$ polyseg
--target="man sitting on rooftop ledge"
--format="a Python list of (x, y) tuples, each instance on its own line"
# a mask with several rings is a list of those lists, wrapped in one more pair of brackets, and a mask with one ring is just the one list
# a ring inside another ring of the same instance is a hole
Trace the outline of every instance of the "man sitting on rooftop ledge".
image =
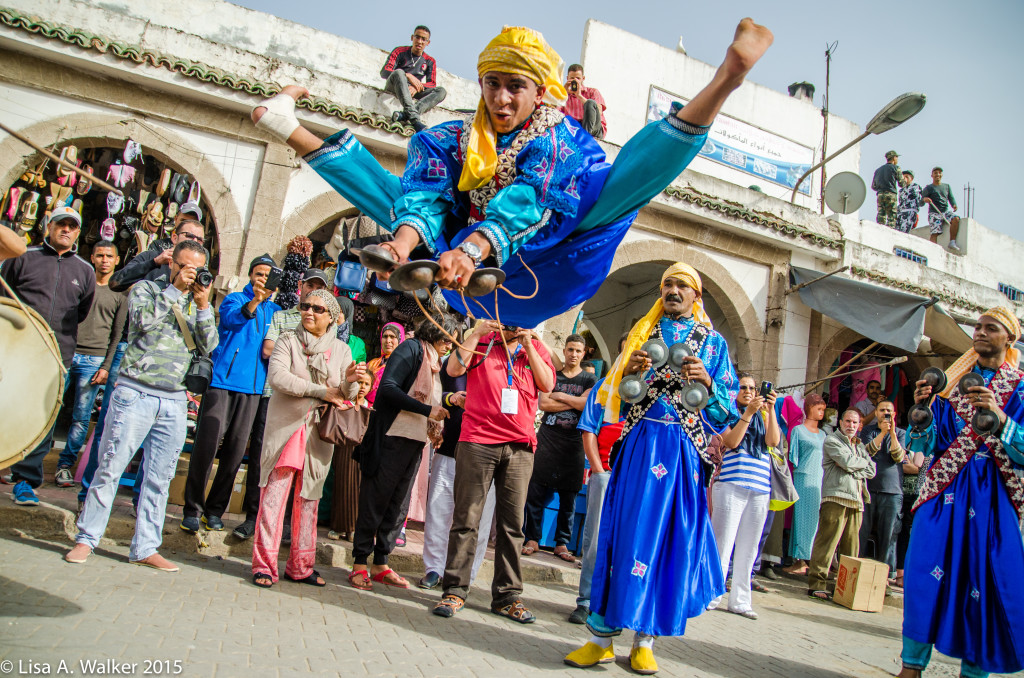
[[(387, 172), (347, 129), (323, 141), (300, 125), (294, 114), (295, 102), (308, 91), (292, 85), (257, 107), (251, 116), (258, 127), (285, 141), (354, 206), (394, 233), (394, 240), (383, 245), (400, 264), (410, 257), (437, 259), (436, 281), (444, 288), (447, 302), (460, 313), (469, 310), (457, 290), (462, 288), (480, 264), (488, 259), (506, 272), (505, 287), (529, 298), (502, 298), (501, 321), (529, 328), (590, 298), (607, 276), (615, 251), (638, 212), (684, 170), (703, 145), (710, 126), (722, 106), (774, 40), (771, 32), (748, 18), (741, 20), (724, 60), (710, 83), (684, 107), (675, 103), (666, 119), (643, 128), (623, 147), (613, 167), (590, 135), (582, 134), (578, 123), (557, 110), (567, 100), (559, 57), (535, 30), (508, 26), (488, 44), (477, 62), (482, 96), (475, 115), (468, 121), (451, 121), (416, 134), (409, 142), (407, 167), (401, 179)], [(486, 312), (495, 318), (496, 296), (476, 298)]]
[(411, 36), (412, 45), (397, 47), (391, 51), (387, 61), (381, 71), (381, 77), (386, 79), (385, 91), (395, 96), (402, 105), (402, 110), (395, 112), (392, 117), (393, 121), (406, 121), (419, 131), (426, 127), (421, 121), (421, 115), (440, 103), (446, 98), (446, 90), (436, 86), (436, 61), (424, 52), (430, 41), (430, 29), (423, 25), (418, 25)]

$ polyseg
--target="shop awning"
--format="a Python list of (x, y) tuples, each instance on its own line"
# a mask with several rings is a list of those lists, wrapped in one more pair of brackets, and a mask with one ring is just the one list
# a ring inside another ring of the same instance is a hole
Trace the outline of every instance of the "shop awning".
[[(912, 353), (916, 352), (924, 336), (961, 353), (971, 348), (972, 339), (934, 299), (899, 291), (837, 275), (833, 275), (806, 285), (797, 291), (803, 303), (842, 324), (875, 341)], [(807, 283), (826, 274), (818, 271), (790, 266), (791, 285)]]

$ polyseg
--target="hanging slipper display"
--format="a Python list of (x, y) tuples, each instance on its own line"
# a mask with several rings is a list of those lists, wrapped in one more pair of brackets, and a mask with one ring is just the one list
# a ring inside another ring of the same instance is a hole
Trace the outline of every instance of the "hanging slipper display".
[(131, 164), (135, 159), (142, 156), (142, 149), (141, 144), (131, 139), (128, 139), (122, 155), (125, 163)]

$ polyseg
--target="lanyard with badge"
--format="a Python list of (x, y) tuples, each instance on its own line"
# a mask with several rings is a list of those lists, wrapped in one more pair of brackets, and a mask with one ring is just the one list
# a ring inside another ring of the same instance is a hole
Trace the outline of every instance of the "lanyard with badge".
[(501, 396), (501, 406), (500, 410), (502, 414), (518, 415), (518, 404), (519, 400), (517, 391), (513, 386), (513, 364), (519, 352), (523, 347), (520, 343), (513, 352), (506, 352), (507, 360), (507, 388), (502, 389)]

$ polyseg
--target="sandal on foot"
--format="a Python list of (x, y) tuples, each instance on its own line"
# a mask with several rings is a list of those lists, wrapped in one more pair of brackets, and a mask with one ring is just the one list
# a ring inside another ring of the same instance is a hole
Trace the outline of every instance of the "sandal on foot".
[(568, 550), (566, 546), (562, 545), (556, 547), (554, 551), (554, 555), (566, 562), (575, 563), (576, 559), (574, 555)]
[(349, 574), (348, 579), (351, 586), (360, 590), (369, 591), (373, 588), (369, 572), (364, 569), (362, 570), (354, 571)]
[(252, 577), (253, 584), (261, 588), (271, 588), (273, 584), (272, 576), (264, 573), (255, 573)]
[(319, 572), (314, 569), (310, 575), (304, 578), (296, 578), (286, 573), (284, 575), (285, 578), (296, 583), (302, 583), (320, 587), (326, 586), (326, 581), (321, 576)]
[(521, 551), (522, 555), (526, 556), (530, 556), (537, 552), (539, 548), (538, 542), (532, 540), (525, 543)]
[(752, 580), (751, 585), (751, 590), (755, 592), (764, 593), (770, 592), (768, 588), (756, 580)]
[(808, 590), (808, 595), (809, 597), (827, 601), (832, 599), (832, 595), (828, 591), (822, 590)]
[(389, 568), (372, 576), (372, 581), (397, 588), (408, 589), (410, 585), (408, 581), (399, 575), (393, 570)]
[(463, 608), (465, 604), (465, 600), (453, 594), (445, 594), (442, 598), (435, 606), (431, 612), (436, 615), (448, 618), (453, 617), (457, 612)]
[(508, 604), (500, 606), (492, 606), (491, 611), (495, 614), (506, 617), (519, 623), (526, 624), (536, 622), (536, 617), (520, 600), (516, 600)]

